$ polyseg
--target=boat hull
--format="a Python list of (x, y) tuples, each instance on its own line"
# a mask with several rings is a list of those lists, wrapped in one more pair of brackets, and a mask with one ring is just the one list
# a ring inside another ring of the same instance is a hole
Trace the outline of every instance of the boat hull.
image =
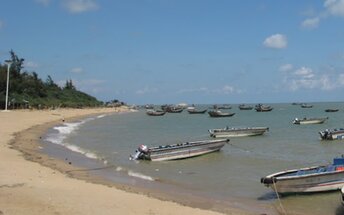
[(344, 185), (344, 171), (339, 174), (327, 174), (315, 176), (295, 178), (293, 179), (277, 180), (276, 182), (269, 185), (268, 186), (272, 188), (275, 192), (287, 194), (285, 193), (304, 193), (321, 192), (337, 190), (341, 189)]
[(251, 128), (235, 129), (219, 129), (209, 130), (210, 136), (214, 138), (220, 138), (235, 137), (239, 137), (254, 136), (263, 135), (268, 129), (267, 127), (264, 127), (260, 128), (255, 128), (249, 129)]
[(334, 158), (334, 164), (323, 166), (317, 166), (305, 168), (283, 171), (272, 174), (265, 177), (261, 178), (261, 183), (268, 187), (272, 188), (275, 192), (283, 194), (288, 193), (305, 193), (320, 192), (331, 191), (341, 189), (344, 185), (344, 158)]
[(293, 124), (303, 125), (312, 124), (321, 124), (325, 122), (328, 118), (322, 118), (320, 119), (295, 119), (293, 122)]
[(189, 142), (178, 144), (162, 146), (150, 148), (146, 152), (142, 152), (142, 154), (135, 156), (130, 156), (135, 159), (139, 159), (155, 161), (162, 161), (182, 159), (198, 156), (218, 151), (230, 140), (228, 139), (222, 139), (220, 140), (209, 140), (201, 141)]

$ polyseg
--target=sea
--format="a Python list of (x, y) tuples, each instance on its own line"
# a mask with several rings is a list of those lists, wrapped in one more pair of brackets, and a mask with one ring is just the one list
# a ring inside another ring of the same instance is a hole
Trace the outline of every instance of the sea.
[[(212, 118), (207, 114), (190, 114), (185, 110), (181, 113), (168, 113), (163, 116), (148, 116), (143, 109), (131, 112), (101, 115), (94, 116), (71, 122), (65, 122), (49, 129), (43, 139), (43, 152), (74, 164), (81, 165), (92, 174), (105, 178), (115, 183), (145, 189), (149, 194), (163, 193), (165, 197), (189, 205), (205, 202), (210, 202), (219, 210), (226, 211), (226, 207), (234, 207), (262, 214), (311, 214), (315, 215), (332, 214), (338, 215), (344, 213), (340, 200), (340, 191), (312, 194), (279, 196), (271, 189), (260, 183), (260, 178), (272, 173), (284, 170), (331, 163), (334, 158), (344, 155), (344, 140), (324, 141), (320, 139), (319, 131), (330, 128), (344, 128), (344, 102), (323, 102), (321, 103), (311, 103), (313, 108), (303, 108), (299, 105), (294, 105), (290, 103), (270, 104), (274, 109), (269, 112), (258, 112), (254, 110), (239, 110), (238, 105), (233, 104), (229, 110), (222, 110), (236, 113), (233, 117)], [(172, 161), (154, 162), (129, 160), (129, 155), (134, 154), (139, 145), (143, 144), (149, 147), (200, 140), (211, 139), (207, 129), (222, 128), (227, 126), (232, 127), (245, 127), (264, 126), (269, 127), (269, 131), (260, 136), (230, 138), (230, 142), (218, 152), (192, 158)], [(291, 122), (295, 119), (305, 117), (329, 117), (324, 124), (296, 125)], [(338, 108), (339, 112), (324, 112), (330, 108)], [(200, 108), (209, 108), (213, 105), (195, 105)]]

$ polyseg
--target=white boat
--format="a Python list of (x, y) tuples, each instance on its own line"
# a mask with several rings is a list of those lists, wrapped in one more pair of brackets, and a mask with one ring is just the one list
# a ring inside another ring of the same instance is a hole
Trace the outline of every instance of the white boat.
[(233, 128), (225, 127), (227, 128), (215, 129), (209, 129), (210, 136), (216, 138), (233, 137), (237, 137), (252, 136), (261, 135), (270, 129), (267, 127), (249, 127), (237, 128)]
[(344, 185), (344, 157), (340, 158), (334, 158), (333, 164), (297, 169), (283, 171), (272, 174), (265, 177), (261, 178), (261, 183), (268, 187), (270, 187), (276, 192), (281, 194), (290, 193), (303, 193), (320, 192), (337, 190), (341, 189)]
[(321, 118), (301, 118), (303, 119), (296, 118), (293, 120), (293, 124), (320, 124), (325, 122), (328, 118), (329, 117), (325, 117)]
[(338, 128), (340, 129), (327, 129), (323, 131), (320, 131), (319, 133), (322, 140), (339, 140), (344, 139), (344, 129), (342, 128)]
[(135, 155), (130, 155), (130, 160), (142, 160), (161, 161), (181, 159), (198, 156), (201, 155), (213, 152), (218, 151), (230, 140), (228, 139), (221, 139), (217, 140), (204, 140), (200, 141), (188, 142), (177, 144), (161, 146), (148, 148), (146, 145), (140, 145), (137, 150)]

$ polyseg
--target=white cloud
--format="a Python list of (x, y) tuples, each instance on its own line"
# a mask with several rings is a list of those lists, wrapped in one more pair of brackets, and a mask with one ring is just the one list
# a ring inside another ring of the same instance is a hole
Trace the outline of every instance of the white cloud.
[(298, 69), (294, 72), (295, 75), (300, 77), (302, 78), (309, 79), (314, 77), (314, 74), (311, 68), (303, 67), (302, 67)]
[(44, 6), (46, 6), (50, 5), (51, 1), (52, 0), (35, 0), (36, 2)]
[(302, 23), (302, 27), (306, 28), (311, 29), (318, 27), (320, 20), (320, 18), (318, 17), (314, 17), (316, 18), (309, 18), (303, 21)]
[(327, 12), (332, 15), (337, 16), (343, 16), (344, 18), (344, 0), (327, 0), (324, 2), (324, 6)]
[(279, 34), (275, 34), (265, 39), (263, 43), (264, 45), (265, 46), (269, 48), (274, 48), (279, 49), (286, 48), (287, 46), (287, 37), (285, 35)]
[(318, 89), (326, 91), (335, 90), (335, 89), (344, 88), (344, 75), (343, 73), (339, 74), (326, 74), (328, 73), (317, 74), (310, 68), (306, 67), (302, 67), (291, 73), (288, 73), (286, 77), (285, 78), (284, 82), (289, 90), (294, 91), (305, 89), (309, 89), (310, 90), (314, 89)]
[(97, 10), (99, 7), (95, 1), (96, 0), (64, 0), (63, 5), (70, 13), (80, 13), (90, 11)]
[(39, 67), (39, 65), (37, 63), (30, 61), (25, 62), (24, 60), (24, 67), (34, 69)]
[(156, 88), (152, 88), (147, 86), (142, 89), (137, 90), (135, 93), (141, 95), (153, 93), (155, 93), (159, 90)]
[(242, 90), (241, 90), (229, 85), (226, 85), (220, 88), (210, 89), (206, 87), (195, 88), (183, 89), (179, 90), (178, 93), (196, 93), (213, 94), (226, 94), (224, 95), (232, 94), (237, 94), (242, 92)]
[(69, 71), (72, 73), (82, 73), (83, 71), (83, 69), (79, 67), (75, 67), (77, 68), (73, 68)]
[(283, 72), (287, 72), (292, 70), (293, 69), (293, 65), (289, 64), (283, 64), (285, 65), (281, 65), (279, 68), (279, 71)]

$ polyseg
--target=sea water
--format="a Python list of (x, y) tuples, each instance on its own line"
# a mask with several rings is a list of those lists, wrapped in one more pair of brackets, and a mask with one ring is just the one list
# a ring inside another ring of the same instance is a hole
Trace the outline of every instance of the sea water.
[[(240, 208), (252, 208), (259, 210), (267, 205), (274, 205), (279, 211), (296, 214), (342, 214), (343, 210), (340, 201), (340, 192), (334, 192), (306, 195), (290, 195), (279, 198), (273, 191), (260, 183), (260, 178), (274, 172), (291, 169), (331, 163), (334, 157), (344, 155), (344, 140), (326, 141), (320, 140), (319, 131), (329, 128), (340, 128), (344, 127), (343, 103), (313, 103), (313, 108), (302, 108), (298, 105), (286, 104), (270, 104), (274, 109), (270, 112), (257, 112), (253, 110), (239, 110), (237, 105), (232, 105), (232, 109), (223, 111), (235, 112), (234, 117), (212, 118), (207, 114), (190, 114), (186, 111), (179, 113), (168, 113), (163, 116), (147, 116), (144, 109), (136, 112), (95, 116), (71, 123), (65, 123), (52, 128), (45, 137), (46, 142), (53, 143), (73, 151), (83, 156), (102, 162), (105, 166), (109, 166), (107, 172), (120, 172), (126, 176), (134, 187), (138, 179), (145, 181), (153, 188), (155, 183), (162, 187), (171, 187), (180, 194), (190, 194), (233, 206), (230, 201)], [(245, 127), (264, 126), (269, 127), (269, 131), (260, 136), (231, 138), (230, 143), (225, 145), (219, 152), (193, 158), (173, 161), (156, 162), (142, 161), (129, 161), (129, 155), (134, 153), (139, 145), (143, 144), (149, 147), (199, 140), (210, 139), (208, 129), (228, 127)], [(295, 125), (291, 122), (297, 117), (329, 117), (325, 124), (302, 125)], [(338, 112), (325, 113), (327, 108), (339, 108)], [(117, 183), (118, 177), (109, 177)], [(212, 105), (202, 105), (201, 108), (209, 107)]]

